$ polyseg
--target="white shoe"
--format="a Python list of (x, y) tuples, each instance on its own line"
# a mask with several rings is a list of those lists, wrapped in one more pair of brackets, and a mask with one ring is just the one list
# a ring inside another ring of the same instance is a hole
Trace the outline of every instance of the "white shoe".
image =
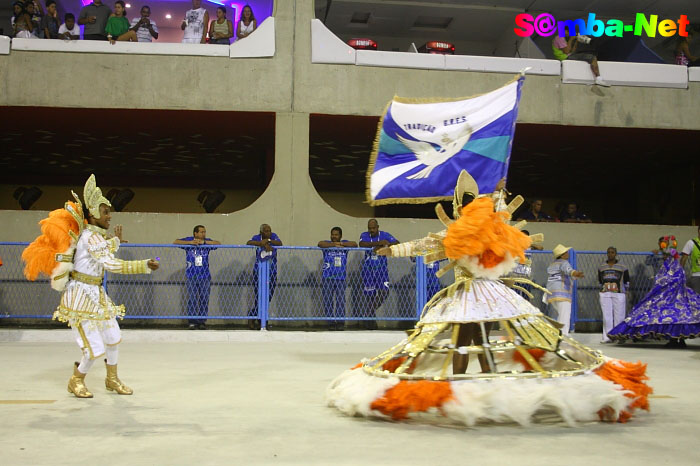
[(595, 84), (604, 87), (610, 87), (610, 84), (609, 84), (602, 79), (601, 76), (597, 76), (595, 80)]
[(608, 339), (604, 339), (599, 342), (602, 344), (607, 344), (612, 343), (612, 340)]

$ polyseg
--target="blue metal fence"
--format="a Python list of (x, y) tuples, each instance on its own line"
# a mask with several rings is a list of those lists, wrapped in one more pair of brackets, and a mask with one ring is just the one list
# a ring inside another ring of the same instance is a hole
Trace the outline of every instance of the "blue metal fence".
[[(346, 322), (350, 325), (369, 324), (379, 321), (416, 321), (426, 301), (442, 287), (453, 282), (452, 271), (440, 279), (435, 276), (436, 267), (427, 267), (422, 258), (387, 258), (386, 267), (369, 270), (366, 265), (371, 250), (361, 248), (343, 249), (347, 254), (342, 273), (330, 278), (324, 274), (324, 250), (316, 247), (277, 246), (276, 255), (256, 263), (256, 247), (235, 245), (197, 246), (210, 249), (209, 260), (210, 279), (193, 280), (186, 275), (185, 249), (194, 247), (156, 244), (123, 244), (118, 253), (119, 258), (129, 260), (158, 257), (161, 265), (159, 270), (149, 275), (130, 275), (106, 274), (105, 285), (114, 302), (126, 306), (128, 319), (184, 319), (194, 322), (208, 320), (254, 320), (264, 329), (271, 322), (294, 321), (314, 321), (331, 325)], [(0, 242), (0, 318), (27, 319), (49, 319), (60, 299), (60, 294), (50, 289), (46, 278), (31, 283), (24, 278), (21, 253), (28, 243)], [(572, 310), (572, 323), (601, 321), (598, 296), (597, 268), (606, 259), (603, 251), (571, 251), (570, 262), (586, 276), (576, 281)], [(642, 298), (653, 286), (654, 264), (648, 261), (649, 253), (620, 253), (619, 258), (630, 270), (631, 286), (628, 296), (628, 309)], [(546, 269), (553, 259), (550, 251), (530, 251), (533, 281), (544, 286), (547, 279)], [(533, 304), (546, 311), (541, 291), (533, 290)]]

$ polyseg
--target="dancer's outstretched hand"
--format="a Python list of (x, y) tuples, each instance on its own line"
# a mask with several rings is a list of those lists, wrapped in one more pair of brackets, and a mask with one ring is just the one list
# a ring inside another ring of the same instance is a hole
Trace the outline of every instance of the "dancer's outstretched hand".
[(151, 259), (149, 259), (147, 263), (148, 268), (152, 270), (157, 270), (159, 267), (159, 262), (155, 260)]
[(383, 247), (375, 251), (377, 255), (386, 256), (392, 256), (391, 248), (389, 247)]

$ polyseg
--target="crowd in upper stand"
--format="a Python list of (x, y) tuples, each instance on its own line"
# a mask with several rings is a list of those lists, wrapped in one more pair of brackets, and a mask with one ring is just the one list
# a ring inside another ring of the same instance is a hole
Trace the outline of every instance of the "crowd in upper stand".
[[(12, 28), (12, 37), (23, 38), (77, 40), (81, 39), (80, 26), (84, 26), (82, 39), (109, 41), (113, 44), (117, 42), (151, 42), (158, 39), (159, 33), (156, 22), (150, 18), (152, 9), (145, 4), (140, 11), (140, 16), (128, 20), (127, 15), (127, 5), (121, 0), (117, 0), (112, 9), (100, 0), (95, 0), (81, 9), (77, 19), (73, 13), (65, 13), (61, 24), (55, 0), (45, 0), (45, 10), (38, 0), (26, 0), (13, 3)], [(202, 0), (192, 0), (192, 8), (186, 12), (180, 26), (183, 32), (182, 43), (220, 44), (228, 45), (234, 37), (238, 40), (245, 38), (257, 28), (257, 21), (252, 9), (248, 4), (243, 7), (238, 23), (234, 26), (232, 20), (227, 18), (227, 9), (223, 6), (217, 6), (214, 20), (210, 20), (209, 12), (201, 6)]]
[(529, 222), (554, 222), (577, 223), (592, 223), (592, 220), (584, 213), (580, 211), (577, 202), (559, 203), (555, 209), (557, 213), (553, 216), (549, 215), (542, 210), (542, 200), (537, 198), (530, 201), (529, 207), (523, 208), (516, 213), (515, 218), (518, 220), (525, 220)]

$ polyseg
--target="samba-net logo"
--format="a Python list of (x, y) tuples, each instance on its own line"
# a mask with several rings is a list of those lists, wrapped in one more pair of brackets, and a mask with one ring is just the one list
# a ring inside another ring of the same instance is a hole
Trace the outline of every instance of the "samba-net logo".
[(630, 32), (637, 36), (645, 34), (649, 37), (655, 37), (657, 32), (664, 37), (670, 37), (676, 34), (687, 38), (689, 22), (687, 15), (681, 15), (677, 21), (666, 19), (659, 21), (658, 15), (652, 15), (648, 16), (642, 13), (637, 13), (633, 24), (626, 24), (620, 19), (611, 19), (606, 22), (596, 18), (595, 13), (589, 13), (587, 21), (580, 19), (557, 21), (550, 13), (543, 13), (535, 17), (526, 13), (520, 13), (515, 18), (515, 34), (521, 37), (528, 37), (535, 33), (541, 36), (550, 36), (556, 33), (561, 37), (572, 36), (577, 34), (598, 37), (605, 35), (609, 37), (623, 37), (623, 33)]

